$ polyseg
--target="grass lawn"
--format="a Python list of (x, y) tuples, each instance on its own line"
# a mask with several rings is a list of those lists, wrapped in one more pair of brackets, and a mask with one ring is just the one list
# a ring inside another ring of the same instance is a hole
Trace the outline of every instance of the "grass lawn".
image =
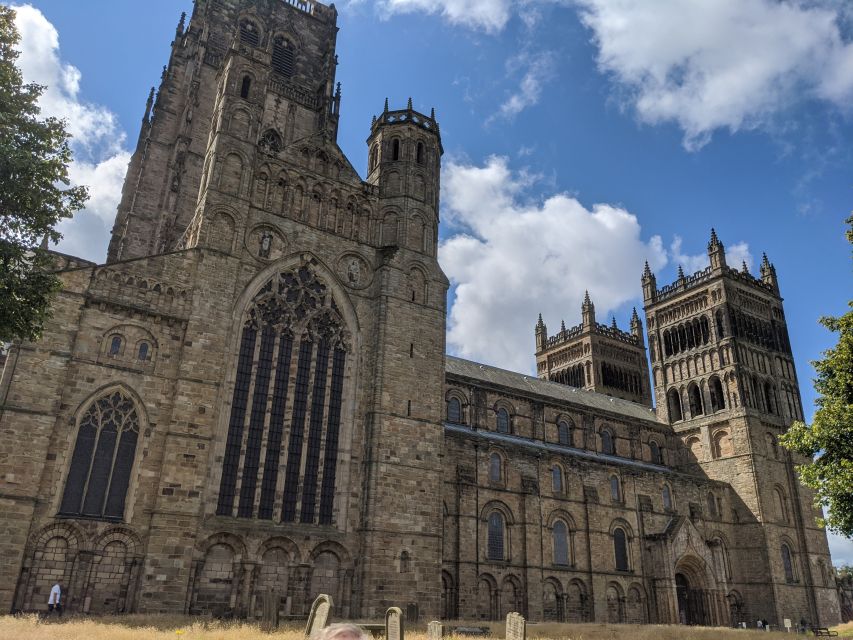
[[(0, 638), (14, 640), (303, 640), (302, 627), (289, 626), (273, 634), (264, 633), (255, 625), (236, 622), (224, 622), (179, 616), (132, 615), (100, 618), (74, 617), (54, 618), (44, 621), (33, 615), (18, 617), (0, 616)], [(678, 626), (578, 624), (528, 624), (528, 637), (559, 640), (756, 640), (791, 639), (791, 635), (782, 633)], [(425, 625), (417, 625), (406, 630), (406, 640), (426, 640)], [(836, 628), (840, 638), (853, 638), (853, 622)], [(503, 624), (492, 622), (493, 638), (503, 638)]]

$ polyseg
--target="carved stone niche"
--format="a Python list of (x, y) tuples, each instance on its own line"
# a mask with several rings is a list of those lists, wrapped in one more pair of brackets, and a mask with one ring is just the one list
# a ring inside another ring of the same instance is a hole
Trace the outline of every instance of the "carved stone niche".
[(282, 234), (276, 229), (269, 225), (262, 224), (254, 227), (246, 236), (246, 248), (253, 257), (262, 261), (271, 262), (280, 258), (285, 254), (286, 246), (286, 241)]
[(336, 270), (338, 275), (343, 283), (349, 287), (355, 289), (363, 289), (371, 284), (373, 277), (373, 269), (367, 260), (359, 254), (353, 253), (348, 253), (341, 256), (338, 261)]

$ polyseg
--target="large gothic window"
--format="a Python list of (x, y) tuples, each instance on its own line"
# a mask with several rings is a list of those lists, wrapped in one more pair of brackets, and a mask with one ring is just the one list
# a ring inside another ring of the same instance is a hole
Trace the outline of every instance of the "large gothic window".
[(133, 401), (121, 392), (115, 391), (94, 401), (87, 409), (81, 420), (59, 512), (65, 515), (99, 518), (122, 519), (124, 512), (125, 501), (134, 461), (139, 431), (139, 418)]
[[(285, 522), (332, 524), (347, 347), (343, 320), (326, 286), (308, 266), (280, 274), (267, 283), (254, 298), (245, 317), (238, 359), (217, 509), (219, 515), (279, 520)], [(283, 493), (276, 494), (280, 469), (283, 473)]]

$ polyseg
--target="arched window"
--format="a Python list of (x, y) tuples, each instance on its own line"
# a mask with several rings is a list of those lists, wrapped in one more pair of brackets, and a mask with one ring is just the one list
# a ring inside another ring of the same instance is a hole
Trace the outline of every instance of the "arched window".
[(462, 424), (462, 412), (461, 403), (459, 399), (455, 397), (451, 397), (448, 401), (447, 406), (447, 418), (449, 423), (456, 424)]
[(725, 337), (724, 321), (723, 314), (723, 310), (718, 310), (715, 315), (716, 320), (717, 334), (717, 338), (721, 339)]
[(502, 457), (497, 453), (491, 453), (489, 460), (489, 480), (492, 482), (502, 482)]
[(698, 385), (692, 384), (688, 390), (688, 394), (691, 417), (699, 416), (704, 414), (704, 411), (701, 393)]
[(627, 537), (624, 529), (616, 527), (613, 532), (613, 537), (615, 561), (616, 570), (621, 571), (628, 571), (629, 567), (627, 543)]
[(716, 498), (713, 492), (709, 492), (707, 495), (707, 505), (709, 516), (715, 519), (718, 515), (717, 503)]
[(419, 164), (423, 164), (425, 160), (425, 147), (423, 142), (418, 141), (416, 149), (416, 162)]
[(668, 485), (664, 485), (662, 492), (662, 499), (664, 510), (668, 511), (672, 510), (672, 496), (670, 487)]
[(251, 87), (252, 81), (251, 77), (247, 75), (243, 77), (241, 85), (240, 94), (241, 99), (248, 99), (250, 94)]
[(270, 129), (265, 132), (261, 138), (259, 145), (262, 149), (266, 150), (268, 153), (275, 154), (280, 152), (282, 148), (282, 140), (280, 135), (273, 129)]
[(504, 408), (499, 408), (497, 412), (496, 420), (497, 432), (506, 434), (510, 433), (510, 420), (508, 411)]
[(272, 64), (273, 70), (277, 73), (286, 77), (290, 77), (294, 75), (295, 67), (295, 53), (294, 48), (288, 40), (280, 36), (275, 38), (273, 45)]
[(378, 163), (378, 156), (379, 150), (378, 145), (374, 145), (371, 151), (370, 158), (370, 164), (369, 171), (373, 171), (377, 167)]
[(142, 362), (147, 361), (149, 356), (149, 350), (150, 348), (148, 342), (141, 342), (138, 349), (137, 359)]
[(110, 346), (109, 351), (109, 355), (116, 356), (114, 355), (119, 355), (122, 345), (122, 338), (117, 335), (111, 338)]
[(659, 446), (657, 442), (653, 440), (649, 441), (650, 454), (651, 462), (655, 464), (663, 464), (663, 460), (661, 451)]
[(564, 420), (560, 420), (557, 425), (558, 435), (558, 441), (560, 445), (573, 446), (571, 428), (568, 422)]
[(562, 470), (559, 465), (554, 465), (551, 470), (552, 482), (552, 489), (555, 494), (560, 494), (564, 491), (563, 484), (563, 475)]
[(392, 161), (396, 161), (400, 159), (400, 140), (396, 138), (392, 140)]
[(274, 275), (256, 294), (243, 316), (218, 497), (217, 515), (325, 525), (333, 525), (339, 440), (342, 424), (349, 339), (339, 300), (335, 301), (327, 284), (307, 264)]
[(258, 28), (255, 23), (249, 20), (244, 20), (240, 22), (239, 28), (240, 42), (251, 47), (257, 47), (260, 42), (260, 34)]
[(764, 388), (765, 404), (767, 413), (773, 414), (777, 414), (775, 398), (775, 394), (770, 383), (771, 382), (764, 382)]
[(667, 401), (669, 412), (670, 422), (675, 422), (683, 420), (683, 415), (681, 401), (679, 393), (677, 389), (671, 389), (667, 394)]
[(410, 565), (411, 561), (409, 551), (403, 550), (400, 555), (400, 573), (409, 573), (411, 569)]
[(561, 520), (557, 520), (554, 524), (552, 533), (553, 541), (553, 552), (554, 564), (559, 565), (570, 565), (569, 559), (568, 528), (566, 524)]
[(139, 418), (133, 401), (121, 392), (116, 391), (98, 399), (89, 405), (81, 420), (59, 512), (63, 515), (116, 519), (123, 518), (126, 495), (129, 486), (139, 432)]
[(725, 398), (721, 381), (718, 376), (712, 376), (709, 381), (709, 385), (711, 401), (711, 406), (712, 412), (716, 412), (725, 409)]
[(791, 583), (795, 582), (795, 577), (791, 551), (787, 544), (783, 543), (781, 547), (781, 553), (782, 559), (786, 582)]
[(488, 540), (487, 549), (488, 559), (493, 560), (505, 560), (504, 517), (499, 511), (493, 511), (488, 518)]
[(609, 430), (603, 429), (601, 432), (601, 447), (602, 453), (614, 455), (615, 453), (613, 438)]
[(621, 502), (622, 498), (621, 487), (620, 482), (617, 476), (614, 475), (610, 477), (610, 486), (611, 498), (613, 502)]

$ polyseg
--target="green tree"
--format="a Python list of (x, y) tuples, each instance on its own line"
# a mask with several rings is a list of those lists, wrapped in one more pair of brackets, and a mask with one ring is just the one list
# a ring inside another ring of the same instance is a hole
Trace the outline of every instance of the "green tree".
[(83, 207), (88, 196), (85, 187), (69, 187), (68, 167), (72, 157), (64, 121), (54, 118), (40, 118), (38, 100), (45, 87), (33, 84), (24, 84), (21, 72), (16, 65), (20, 37), (14, 25), (15, 11), (0, 4), (0, 343), (22, 339), (37, 340), (49, 313), (50, 299), (60, 286), (59, 279), (51, 273), (52, 260), (48, 252), (38, 247), (45, 238), (57, 243), (62, 236), (55, 229), (57, 223)]
[[(849, 304), (851, 310), (839, 317), (823, 317), (819, 321), (831, 331), (840, 334), (837, 346), (822, 353), (823, 358), (813, 363), (816, 370), (815, 389), (818, 393), (817, 408), (812, 425), (797, 422), (779, 439), (786, 448), (814, 459), (813, 463), (797, 467), (802, 483), (816, 491), (816, 498), (820, 505), (828, 508), (829, 513), (824, 522), (830, 529), (853, 538), (853, 300)], [(846, 220), (849, 227), (846, 233), (848, 239), (853, 245), (853, 215)]]

